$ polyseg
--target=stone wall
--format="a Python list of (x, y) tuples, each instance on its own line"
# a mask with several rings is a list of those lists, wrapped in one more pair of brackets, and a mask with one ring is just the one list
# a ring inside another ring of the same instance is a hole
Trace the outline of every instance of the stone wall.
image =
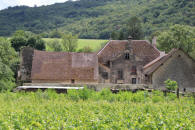
[(165, 87), (164, 81), (168, 79), (174, 80), (177, 81), (177, 82), (181, 92), (182, 91), (184, 90), (184, 87), (186, 91), (194, 91), (195, 93), (195, 62), (184, 53), (180, 50), (175, 53), (163, 64), (153, 73), (152, 78), (152, 83), (154, 88), (157, 89), (164, 89)]
[(20, 71), (20, 77), (18, 77), (18, 79), (24, 82), (29, 82), (31, 81), (31, 77), (32, 63), (34, 53), (34, 49), (29, 47), (26, 47), (22, 49), (21, 52), (20, 56), (21, 60), (20, 67), (19, 73)]

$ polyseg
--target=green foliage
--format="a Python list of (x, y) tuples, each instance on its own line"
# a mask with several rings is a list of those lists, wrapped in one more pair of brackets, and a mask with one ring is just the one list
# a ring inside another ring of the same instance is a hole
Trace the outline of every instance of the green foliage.
[(73, 34), (65, 34), (67, 35), (63, 35), (62, 38), (62, 46), (64, 51), (69, 52), (75, 52), (77, 48), (78, 44), (78, 37), (76, 36), (71, 35)]
[(178, 87), (177, 82), (170, 79), (169, 79), (164, 82), (166, 86), (167, 89), (170, 90), (176, 90)]
[(30, 8), (25, 6), (18, 7), (9, 7), (8, 9), (0, 11), (0, 35), (5, 36), (9, 36), (15, 31), (20, 29), (29, 30), (35, 33), (41, 33), (45, 32), (47, 38), (49, 33), (49, 32), (57, 29), (60, 32), (66, 33), (70, 33), (70, 32), (74, 35), (79, 35), (79, 38), (86, 39), (106, 39), (110, 38), (111, 32), (121, 30), (123, 25), (127, 24), (128, 19), (135, 15), (140, 18), (141, 21), (143, 21), (143, 27), (144, 36), (149, 36), (153, 32), (166, 29), (173, 24), (182, 24), (194, 26), (195, 25), (194, 18), (194, 0), (80, 0), (78, 1), (68, 1), (64, 3), (50, 5), (46, 6)]
[[(129, 92), (121, 92), (117, 94), (113, 94), (107, 90), (103, 90), (103, 92), (97, 92), (85, 89), (81, 91), (68, 91), (68, 94), (56, 94), (54, 91), (50, 90), (43, 92), (39, 91), (35, 93), (12, 93), (8, 92), (0, 94), (0, 129), (184, 129), (194, 129), (195, 127), (193, 122), (195, 119), (194, 115), (194, 111), (195, 107), (193, 103), (193, 98), (187, 97), (181, 97), (180, 100), (169, 100), (170, 95), (166, 97), (162, 96), (158, 96), (159, 99), (154, 101), (156, 95), (152, 95), (154, 94), (149, 92), (147, 97), (143, 98), (144, 102), (129, 100), (133, 97), (138, 95), (140, 96), (144, 96), (144, 92), (138, 92), (137, 94)], [(84, 91), (91, 94), (84, 96)], [(74, 100), (71, 100), (70, 97), (73, 99), (74, 94)]]
[(18, 61), (17, 53), (15, 51), (11, 46), (11, 44), (8, 40), (4, 38), (0, 38), (0, 91), (9, 90), (13, 87), (14, 87), (15, 83), (14, 85), (14, 72), (16, 72), (15, 65), (17, 65)]
[(21, 48), (25, 46), (29, 46), (39, 50), (44, 50), (45, 48), (45, 43), (41, 38), (41, 37), (30, 32), (26, 32), (23, 30), (20, 30), (16, 31), (13, 35), (11, 39), (12, 47), (15, 48), (16, 51), (20, 51)]
[(189, 53), (193, 51), (195, 51), (195, 28), (190, 26), (180, 25), (173, 25), (175, 26), (171, 26), (169, 30), (161, 32), (158, 36), (158, 46), (160, 49), (165, 51), (168, 52), (173, 48), (180, 48), (184, 50), (185, 52)]
[(121, 30), (118, 33), (116, 32), (115, 31), (111, 33), (111, 38), (114, 40), (118, 40), (116, 39), (122, 40), (126, 40), (130, 35), (133, 39), (138, 40), (139, 40), (143, 38), (143, 33), (142, 28), (141, 21), (138, 17), (134, 16), (135, 17), (132, 17), (128, 20), (126, 25), (123, 25)]
[(49, 51), (52, 51), (59, 52), (63, 50), (62, 46), (59, 40), (52, 40), (48, 42), (47, 45), (49, 47)]
[(32, 36), (34, 37), (30, 37), (27, 42), (27, 46), (33, 47), (34, 48), (38, 50), (45, 50), (45, 43), (41, 38), (40, 36)]
[(78, 50), (78, 52), (87, 52), (85, 53), (93, 52), (92, 48), (90, 46), (87, 46), (83, 47), (83, 48)]
[(53, 30), (49, 35), (50, 38), (61, 38), (63, 34), (59, 31), (57, 30)]

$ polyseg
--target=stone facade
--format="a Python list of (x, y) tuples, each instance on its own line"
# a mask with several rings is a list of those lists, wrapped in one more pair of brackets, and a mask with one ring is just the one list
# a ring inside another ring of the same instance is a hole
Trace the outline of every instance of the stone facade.
[(23, 82), (42, 83), (59, 83), (71, 85), (80, 84), (99, 84), (104, 86), (110, 84), (110, 86), (122, 84), (124, 85), (133, 84), (144, 84), (148, 86), (152, 86), (156, 89), (165, 89), (164, 81), (168, 79), (177, 81), (180, 89), (180, 91), (195, 91), (195, 61), (180, 49), (174, 49), (167, 54), (160, 51), (152, 44), (147, 41), (143, 40), (112, 40), (107, 43), (104, 48), (97, 53), (84, 53), (62, 52), (49, 52), (34, 50), (31, 48), (24, 48), (21, 52), (20, 78)]
[(154, 89), (165, 89), (165, 87), (164, 80), (165, 82), (168, 78), (169, 79), (177, 81), (180, 91), (191, 91), (195, 92), (195, 64), (194, 60), (181, 50), (173, 50), (173, 51), (169, 53), (169, 54), (162, 58), (151, 66), (144, 71), (148, 72), (146, 71), (153, 68), (156, 68), (150, 72), (147, 76), (149, 77), (148, 83), (152, 84)]
[(127, 40), (119, 41), (111, 41), (98, 53), (99, 61), (99, 83), (103, 83), (122, 84), (141, 84), (145, 82), (145, 78), (143, 74), (143, 66), (156, 58), (160, 55), (160, 51), (159, 51), (147, 41), (139, 40), (133, 40), (129, 39), (127, 42)]

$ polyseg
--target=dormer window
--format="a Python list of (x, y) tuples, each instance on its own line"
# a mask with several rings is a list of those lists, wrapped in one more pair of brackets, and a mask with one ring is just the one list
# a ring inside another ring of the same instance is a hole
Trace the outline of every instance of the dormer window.
[(129, 57), (129, 53), (125, 53), (125, 59), (128, 60), (129, 60), (130, 56)]

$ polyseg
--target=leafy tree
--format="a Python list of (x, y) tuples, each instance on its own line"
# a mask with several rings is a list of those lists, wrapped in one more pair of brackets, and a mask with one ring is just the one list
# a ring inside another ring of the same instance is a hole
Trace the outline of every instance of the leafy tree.
[(142, 28), (141, 21), (140, 19), (134, 16), (135, 17), (131, 17), (127, 22), (126, 25), (122, 27), (118, 33), (115, 31), (111, 33), (111, 38), (115, 40), (125, 40), (130, 36), (132, 36), (132, 38), (138, 40), (143, 38), (143, 32)]
[(165, 51), (168, 52), (173, 48), (180, 48), (184, 50), (185, 52), (189, 53), (193, 51), (195, 51), (194, 45), (195, 41), (195, 28), (185, 25), (172, 25), (169, 30), (161, 32), (158, 36), (158, 46), (160, 49)]
[(42, 40), (40, 36), (32, 36), (34, 37), (30, 37), (27, 42), (27, 46), (30, 46), (36, 49), (41, 50), (45, 50), (45, 44), (44, 40)]
[(62, 34), (61, 32), (56, 29), (57, 30), (53, 30), (50, 34), (49, 37), (52, 38), (61, 38)]
[(27, 36), (23, 30), (19, 30), (14, 33), (12, 38), (11, 39), (12, 47), (15, 48), (16, 51), (19, 51), (22, 46), (26, 46), (27, 45), (26, 41), (27, 43)]
[(114, 30), (111, 34), (112, 41), (113, 40), (118, 40), (119, 38), (119, 34), (115, 31)]
[(134, 16), (135, 17), (131, 17), (127, 24), (127, 33), (126, 37), (130, 36), (129, 35), (133, 37), (131, 38), (138, 40), (143, 38), (143, 33), (142, 28), (141, 21), (138, 17)]
[(11, 89), (14, 85), (14, 76), (15, 66), (18, 62), (18, 56), (14, 49), (14, 48), (11, 47), (11, 45), (10, 41), (4, 38), (0, 38), (0, 91)]
[(34, 34), (33, 33), (21, 30), (17, 30), (19, 31), (16, 31), (13, 35), (11, 39), (12, 47), (15, 48), (16, 51), (20, 51), (20, 48), (24, 46), (30, 46), (36, 49), (40, 50), (44, 50), (45, 48), (45, 44), (43, 40), (42, 41), (41, 37)]
[(67, 35), (63, 35), (62, 40), (62, 45), (64, 50), (68, 52), (75, 52), (78, 44), (78, 36), (74, 36), (71, 34), (65, 34)]
[(51, 42), (50, 40), (48, 44), (47, 44), (52, 51), (54, 51), (58, 52), (63, 51), (63, 49), (61, 43), (57, 40), (52, 40)]

